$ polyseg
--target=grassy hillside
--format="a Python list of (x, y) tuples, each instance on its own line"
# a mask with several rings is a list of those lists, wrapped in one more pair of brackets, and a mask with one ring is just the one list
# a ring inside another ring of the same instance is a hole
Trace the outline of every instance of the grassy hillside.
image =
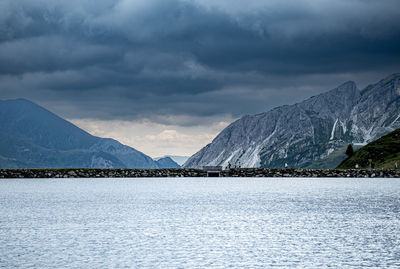
[(370, 158), (375, 165), (375, 168), (393, 169), (396, 161), (400, 166), (400, 128), (384, 136), (379, 139), (368, 144), (357, 151), (355, 153), (352, 157), (346, 159), (336, 168), (341, 169), (345, 169), (354, 168), (357, 163), (360, 168), (369, 168), (369, 160)]

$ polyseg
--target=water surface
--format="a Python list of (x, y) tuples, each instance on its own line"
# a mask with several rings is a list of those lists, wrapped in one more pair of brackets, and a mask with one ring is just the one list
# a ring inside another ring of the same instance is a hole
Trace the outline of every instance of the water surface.
[(361, 268), (367, 267), (400, 268), (400, 179), (329, 179), (209, 178), (155, 179), (10, 179), (0, 180), (0, 267), (11, 268), (222, 268), (308, 267)]

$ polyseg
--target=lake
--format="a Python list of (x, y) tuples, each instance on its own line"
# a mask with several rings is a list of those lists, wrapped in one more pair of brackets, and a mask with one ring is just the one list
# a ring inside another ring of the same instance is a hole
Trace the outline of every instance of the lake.
[(400, 268), (400, 179), (343, 179), (263, 178), (145, 178), (139, 179), (8, 179), (0, 180), (0, 267), (11, 268), (250, 268), (286, 267), (313, 268), (327, 267), (342, 268), (351, 267), (362, 268), (367, 267)]

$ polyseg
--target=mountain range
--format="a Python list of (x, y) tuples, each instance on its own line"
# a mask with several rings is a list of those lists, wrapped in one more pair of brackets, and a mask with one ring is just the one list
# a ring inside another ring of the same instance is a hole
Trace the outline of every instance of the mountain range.
[(131, 147), (122, 144), (114, 139), (97, 137), (92, 135), (45, 109), (25, 99), (17, 99), (15, 100), (0, 100), (0, 168), (167, 168), (179, 166), (169, 158), (164, 158), (157, 161)]
[(261, 114), (244, 116), (227, 127), (210, 143), (186, 161), (183, 167), (192, 167), (197, 168), (210, 165), (218, 165), (227, 166), (229, 161), (232, 166), (251, 167), (284, 167), (286, 163), (289, 167), (310, 168), (334, 168), (347, 156), (344, 154), (347, 144), (366, 144), (400, 127), (400, 73), (391, 75), (375, 84), (370, 85), (360, 91), (354, 82), (349, 81), (330, 91), (317, 95), (297, 104), (278, 107)]
[[(229, 161), (233, 166), (250, 167), (282, 167), (286, 164), (290, 167), (325, 168), (334, 168), (346, 158), (345, 151), (347, 144), (364, 145), (400, 127), (400, 74), (393, 74), (375, 84), (370, 85), (360, 91), (354, 82), (349, 81), (332, 90), (310, 98), (297, 104), (278, 107), (267, 112), (255, 115), (246, 115), (228, 126), (208, 145), (188, 159), (183, 166), (198, 168), (209, 165), (218, 165), (227, 166)], [(0, 100), (0, 168), (179, 168), (172, 155), (154, 159), (131, 147), (124, 145), (113, 139), (96, 137), (38, 105), (24, 99)]]

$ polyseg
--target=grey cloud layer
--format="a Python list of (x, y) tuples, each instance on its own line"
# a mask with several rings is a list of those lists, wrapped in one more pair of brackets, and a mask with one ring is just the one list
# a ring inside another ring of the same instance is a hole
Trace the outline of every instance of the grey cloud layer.
[(4, 0), (0, 3), (0, 97), (26, 97), (44, 103), (56, 104), (65, 116), (72, 117), (114, 118), (123, 119), (142, 117), (156, 118), (160, 115), (178, 115), (209, 116), (230, 113), (235, 117), (247, 113), (259, 112), (276, 105), (298, 100), (334, 85), (348, 76), (365, 81), (372, 77), (400, 70), (400, 10), (398, 1), (343, 0), (335, 1), (244, 1), (173, 0), (119, 1), (99, 0), (63, 1), (41, 0), (32, 1)]

